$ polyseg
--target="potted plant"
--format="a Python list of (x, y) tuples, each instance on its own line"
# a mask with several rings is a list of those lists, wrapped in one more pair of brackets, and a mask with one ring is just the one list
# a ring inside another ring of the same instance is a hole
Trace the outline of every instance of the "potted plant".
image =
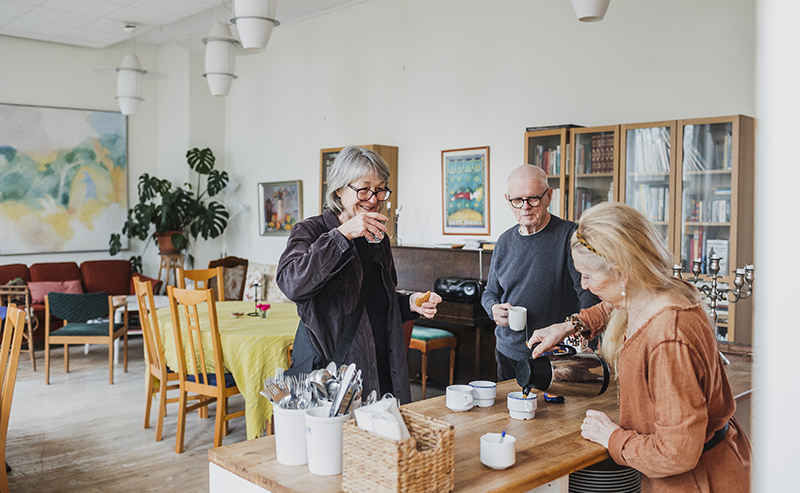
[[(177, 253), (186, 248), (190, 238), (196, 240), (200, 235), (205, 239), (219, 237), (227, 227), (229, 214), (226, 208), (221, 202), (209, 199), (222, 191), (229, 181), (227, 172), (214, 169), (215, 157), (210, 149), (193, 148), (186, 153), (188, 166), (197, 173), (197, 182), (196, 193), (188, 182), (184, 188), (174, 186), (170, 181), (157, 178), (146, 173), (141, 175), (138, 182), (138, 193), (139, 201), (129, 212), (121, 233), (130, 238), (138, 238), (143, 241), (148, 240), (145, 251), (149, 245), (149, 239), (156, 240), (162, 253)], [(113, 256), (121, 250), (121, 234), (112, 234), (109, 243), (109, 253)], [(141, 256), (134, 256), (130, 258), (134, 271), (140, 272), (142, 267)], [(202, 176), (206, 176), (205, 190), (201, 190)]]

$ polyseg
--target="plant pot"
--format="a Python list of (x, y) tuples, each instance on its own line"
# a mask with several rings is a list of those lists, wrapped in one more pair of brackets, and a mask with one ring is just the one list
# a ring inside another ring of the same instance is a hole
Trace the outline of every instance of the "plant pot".
[(180, 253), (180, 249), (176, 247), (173, 243), (172, 238), (173, 235), (183, 233), (180, 231), (170, 231), (172, 232), (156, 233), (155, 236), (160, 254), (165, 255), (176, 254)]

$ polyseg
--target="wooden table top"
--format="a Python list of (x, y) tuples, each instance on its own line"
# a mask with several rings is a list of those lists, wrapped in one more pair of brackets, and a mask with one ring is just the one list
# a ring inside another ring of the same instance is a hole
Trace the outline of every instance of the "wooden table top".
[[(601, 410), (618, 420), (616, 384), (611, 384), (605, 394), (594, 398), (567, 397), (565, 404), (545, 403), (542, 394), (538, 392), (538, 408), (534, 419), (525, 421), (510, 419), (505, 402), (508, 392), (520, 390), (515, 381), (498, 383), (496, 404), (488, 408), (474, 408), (466, 412), (453, 412), (446, 407), (444, 395), (406, 405), (408, 409), (451, 423), (455, 426), (456, 492), (523, 492), (557, 479), (608, 457), (607, 449), (580, 437), (580, 426), (587, 409)], [(307, 466), (283, 466), (276, 461), (274, 435), (209, 450), (209, 460), (235, 474), (275, 493), (341, 493), (341, 476), (321, 477), (309, 473)], [(484, 433), (504, 431), (517, 438), (516, 464), (509, 469), (498, 471), (489, 468), (480, 463), (479, 448), (480, 438)], [(748, 399), (751, 391), (750, 379), (751, 363), (735, 361), (725, 367), (734, 394), (738, 401)]]

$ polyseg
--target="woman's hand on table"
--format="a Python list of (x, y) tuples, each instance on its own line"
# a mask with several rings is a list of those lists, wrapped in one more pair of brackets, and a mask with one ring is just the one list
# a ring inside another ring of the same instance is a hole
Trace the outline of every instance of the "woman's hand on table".
[(608, 449), (609, 437), (614, 431), (621, 428), (618, 424), (611, 419), (608, 415), (602, 412), (593, 410), (587, 410), (585, 418), (581, 426), (581, 434), (583, 438), (599, 444)]
[(344, 222), (337, 228), (345, 237), (351, 240), (365, 235), (369, 232), (376, 237), (380, 237), (387, 232), (387, 228), (381, 221), (386, 222), (390, 219), (386, 216), (376, 212), (363, 212)]
[(530, 349), (535, 343), (539, 343), (532, 351), (532, 358), (536, 358), (548, 351), (556, 345), (561, 342), (570, 334), (574, 332), (574, 328), (572, 324), (568, 322), (562, 322), (541, 329), (535, 330), (526, 344)]
[(436, 293), (431, 291), (430, 294), (429, 299), (420, 306), (417, 306), (416, 301), (418, 297), (424, 296), (426, 293), (417, 292), (412, 294), (409, 298), (410, 308), (412, 312), (415, 312), (427, 318), (433, 318), (437, 311), (436, 307), (442, 300), (441, 296)]

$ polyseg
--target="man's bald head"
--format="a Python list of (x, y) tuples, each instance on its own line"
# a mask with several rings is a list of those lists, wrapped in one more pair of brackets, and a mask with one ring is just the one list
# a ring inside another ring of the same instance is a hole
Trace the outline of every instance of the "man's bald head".
[(509, 191), (510, 183), (528, 182), (533, 181), (538, 182), (542, 190), (546, 190), (549, 186), (546, 173), (540, 167), (528, 164), (525, 164), (514, 169), (510, 174), (507, 181), (507, 191)]

